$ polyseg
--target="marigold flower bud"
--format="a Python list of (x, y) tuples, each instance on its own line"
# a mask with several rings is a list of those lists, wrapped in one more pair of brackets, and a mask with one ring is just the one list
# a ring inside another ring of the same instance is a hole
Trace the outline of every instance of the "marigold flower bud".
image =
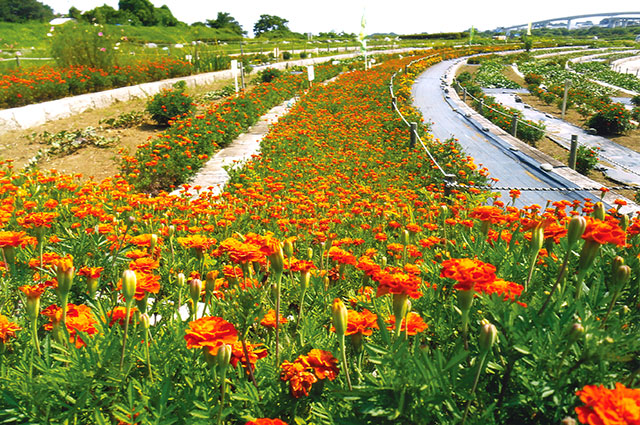
[(225, 368), (229, 365), (231, 357), (232, 351), (232, 347), (228, 344), (224, 344), (218, 348), (216, 357), (216, 361), (217, 365), (221, 368)]
[(190, 280), (189, 285), (189, 290), (190, 296), (193, 302), (194, 308), (194, 310), (197, 304), (197, 303), (200, 298), (202, 289), (202, 281), (199, 279), (195, 278)]
[(332, 305), (332, 311), (333, 323), (336, 333), (340, 339), (345, 335), (347, 326), (348, 314), (347, 310), (344, 304), (340, 298), (335, 298)]
[(449, 211), (448, 207), (445, 205), (441, 205), (439, 208), (439, 215), (443, 220), (447, 218)]
[(57, 292), (62, 296), (66, 296), (69, 292), (71, 288), (75, 274), (75, 268), (73, 267), (72, 260), (65, 258), (58, 261), (56, 268), (56, 272), (58, 285)]
[(34, 321), (38, 319), (38, 317), (40, 309), (40, 297), (27, 297), (26, 307), (27, 313), (27, 315), (31, 321)]
[(626, 231), (630, 223), (630, 219), (629, 215), (624, 214), (620, 217), (619, 224), (622, 230)]
[(489, 323), (485, 323), (481, 328), (478, 343), (479, 341), (479, 347), (482, 352), (486, 352), (490, 350), (495, 343), (497, 338), (497, 329), (493, 324)]
[(603, 203), (601, 202), (597, 202), (594, 207), (593, 216), (595, 218), (600, 220), (604, 220), (605, 218), (605, 208)]
[(208, 294), (212, 293), (215, 289), (215, 281), (218, 274), (218, 272), (216, 271), (211, 271), (207, 273), (205, 281), (205, 290), (207, 294)]
[(583, 326), (579, 323), (574, 323), (568, 332), (567, 337), (569, 344), (572, 344), (583, 337), (585, 332), (585, 330)]
[(312, 260), (313, 256), (313, 248), (309, 247), (307, 250), (307, 258), (310, 262)]
[(168, 234), (169, 238), (172, 238), (175, 234), (175, 227), (174, 225), (170, 225), (168, 228)]
[(282, 247), (274, 254), (269, 256), (269, 258), (271, 266), (276, 273), (282, 273), (282, 272), (284, 268), (284, 255)]
[(580, 255), (578, 267), (578, 270), (583, 272), (589, 269), (595, 259), (601, 244), (591, 240), (587, 240), (583, 246)]
[(150, 325), (150, 319), (148, 314), (146, 313), (144, 313), (139, 316), (139, 320), (144, 330), (145, 329), (149, 329)]
[(544, 230), (542, 226), (538, 224), (532, 231), (532, 235), (530, 245), (529, 257), (532, 259), (538, 254), (544, 243)]
[(136, 275), (134, 271), (128, 269), (123, 272), (122, 279), (122, 294), (126, 302), (130, 302), (134, 297), (136, 290), (137, 283), (137, 279)]
[(185, 285), (186, 281), (186, 278), (184, 274), (182, 273), (178, 273), (177, 278), (177, 282), (178, 286), (182, 286)]
[(565, 417), (561, 422), (561, 425), (577, 425), (577, 421), (573, 418), (569, 417)]
[(150, 241), (149, 252), (153, 252), (156, 246), (158, 241), (158, 237), (157, 234), (152, 234), (150, 238)]
[(586, 228), (587, 222), (584, 216), (573, 216), (569, 222), (567, 237), (568, 239), (568, 243), (570, 247), (574, 245), (584, 232)]
[(408, 245), (409, 243), (410, 238), (409, 237), (409, 232), (408, 230), (404, 230), (402, 234), (402, 241), (403, 245)]
[(293, 254), (293, 244), (291, 240), (285, 240), (283, 249), (285, 254), (289, 257), (291, 257)]
[(615, 270), (614, 279), (615, 285), (620, 288), (621, 287), (630, 279), (631, 272), (631, 268), (627, 265), (623, 265), (619, 267), (618, 267), (616, 271)]
[(311, 275), (309, 271), (302, 273), (301, 280), (302, 287), (306, 289), (307, 288), (309, 287), (310, 279)]
[(393, 294), (393, 312), (397, 323), (399, 323), (404, 319), (408, 312), (409, 307), (408, 298), (407, 294), (401, 293), (403, 294)]
[(91, 298), (94, 298), (97, 291), (98, 287), (99, 278), (95, 278), (89, 277), (86, 279), (88, 292)]
[(457, 296), (459, 308), (463, 311), (470, 311), (475, 295), (475, 291), (471, 290), (457, 290)]

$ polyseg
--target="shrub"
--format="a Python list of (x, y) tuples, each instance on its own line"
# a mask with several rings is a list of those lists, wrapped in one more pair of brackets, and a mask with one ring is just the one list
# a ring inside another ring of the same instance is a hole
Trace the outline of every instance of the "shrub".
[(635, 121), (640, 122), (640, 106), (636, 106), (631, 112), (631, 116)]
[(631, 103), (637, 107), (640, 107), (640, 95), (636, 95), (631, 98)]
[(58, 65), (63, 67), (76, 66), (85, 66), (103, 69), (109, 69), (115, 65), (115, 42), (102, 25), (98, 26), (70, 22), (66, 24), (56, 28), (53, 33), (51, 48), (51, 53)]
[(307, 53), (305, 52), (300, 52), (299, 56), (300, 56), (301, 59), (305, 59), (307, 57)]
[(541, 75), (533, 73), (527, 73), (524, 78), (526, 83), (529, 85), (539, 86), (543, 81), (543, 77)]
[(291, 53), (288, 51), (284, 51), (282, 54), (283, 60), (290, 60), (291, 58)]
[(164, 89), (153, 97), (147, 104), (146, 109), (154, 121), (161, 125), (167, 125), (172, 118), (185, 114), (191, 113), (195, 108), (190, 97), (185, 92), (186, 84), (183, 80), (173, 84), (173, 89)]
[(459, 83), (462, 84), (471, 80), (472, 79), (472, 75), (469, 72), (465, 71), (461, 73), (456, 77), (456, 78)]
[(584, 145), (580, 145), (577, 150), (576, 161), (576, 171), (584, 175), (588, 175), (590, 171), (594, 170), (598, 162), (597, 148), (593, 149)]
[(602, 105), (598, 111), (587, 120), (587, 126), (597, 130), (598, 134), (607, 135), (611, 135), (620, 134), (632, 128), (630, 121), (631, 114), (625, 107), (623, 104), (617, 103)]
[(282, 72), (276, 69), (272, 68), (268, 68), (260, 73), (260, 80), (263, 82), (268, 83), (282, 75)]

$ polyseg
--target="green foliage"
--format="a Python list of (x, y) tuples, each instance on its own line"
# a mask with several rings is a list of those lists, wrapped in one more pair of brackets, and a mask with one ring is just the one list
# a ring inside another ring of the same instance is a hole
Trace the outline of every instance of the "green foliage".
[(232, 17), (229, 13), (223, 12), (218, 12), (217, 18), (214, 20), (207, 20), (206, 25), (212, 28), (219, 29), (228, 29), (237, 34), (241, 36), (246, 35), (246, 31), (243, 30), (242, 26), (238, 23), (236, 19)]
[(577, 150), (576, 161), (576, 171), (584, 175), (588, 175), (592, 170), (594, 170), (598, 162), (598, 148), (591, 148), (584, 145), (580, 145)]
[(631, 103), (635, 106), (640, 107), (640, 95), (636, 95), (631, 98)]
[(292, 55), (291, 56), (291, 52), (287, 51), (284, 51), (282, 54), (283, 61), (284, 60), (290, 60)]
[(529, 85), (533, 85), (538, 86), (542, 83), (543, 79), (544, 78), (540, 75), (533, 73), (527, 73), (524, 78), (525, 82)]
[(126, 113), (122, 113), (115, 118), (109, 118), (101, 119), (99, 123), (111, 128), (129, 128), (137, 126), (144, 122), (144, 112), (140, 111), (133, 111)]
[(277, 31), (284, 32), (290, 32), (288, 25), (287, 25), (289, 21), (285, 19), (278, 16), (266, 14), (261, 14), (259, 20), (254, 24), (253, 31), (256, 38), (264, 34)]
[(218, 90), (208, 92), (202, 95), (199, 100), (203, 102), (211, 102), (222, 98), (227, 97), (235, 93), (235, 87), (232, 83)]
[(77, 8), (71, 8), (68, 14), (76, 19), (91, 23), (131, 25), (142, 26), (158, 26), (167, 27), (176, 26), (180, 23), (173, 15), (169, 8), (165, 5), (157, 8), (148, 0), (119, 0), (119, 10), (107, 5), (100, 6), (82, 13)]
[(105, 69), (112, 68), (115, 63), (115, 40), (103, 26), (95, 26), (81, 23), (69, 22), (56, 28), (53, 32), (51, 48), (51, 54), (55, 59), (57, 64), (62, 67), (79, 66), (86, 66), (94, 68)]
[(635, 121), (640, 122), (640, 106), (635, 106), (631, 112), (631, 116)]
[(511, 89), (520, 88), (520, 85), (509, 79), (503, 74), (504, 66), (501, 62), (493, 60), (483, 60), (478, 70), (474, 75), (474, 81), (483, 88), (509, 88)]
[(632, 128), (630, 121), (631, 114), (622, 103), (613, 103), (604, 105), (593, 115), (588, 119), (587, 124), (588, 127), (596, 129), (599, 135), (617, 135), (629, 130)]
[(159, 93), (152, 97), (152, 99), (147, 103), (146, 110), (154, 121), (161, 125), (168, 125), (171, 119), (185, 114), (189, 114), (195, 110), (192, 100), (185, 92), (186, 84), (183, 80), (173, 84), (173, 89), (164, 89)]
[(265, 83), (269, 83), (271, 82), (282, 75), (282, 71), (279, 70), (274, 68), (267, 68), (259, 73), (259, 77), (262, 82)]
[(36, 0), (0, 0), (0, 21), (7, 22), (25, 22), (34, 20), (41, 21), (47, 21), (53, 18), (53, 11), (51, 7)]

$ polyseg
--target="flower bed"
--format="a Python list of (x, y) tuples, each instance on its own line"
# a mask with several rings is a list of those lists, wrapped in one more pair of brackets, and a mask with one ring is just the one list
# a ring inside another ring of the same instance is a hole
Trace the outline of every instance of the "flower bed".
[(0, 108), (12, 108), (29, 104), (58, 99), (63, 97), (82, 94), (165, 79), (190, 75), (193, 70), (190, 63), (175, 59), (168, 59), (157, 61), (143, 62), (122, 67), (115, 66), (111, 71), (81, 66), (76, 66), (67, 68), (43, 67), (33, 70), (17, 70), (0, 76)]
[[(78, 185), (71, 176), (2, 172), (0, 242), (6, 262), (0, 294), (0, 420), (5, 422), (98, 423), (426, 423), (558, 423), (568, 414), (594, 423), (609, 411), (624, 418), (632, 414), (638, 393), (619, 386), (607, 392), (617, 381), (631, 388), (637, 385), (638, 319), (638, 287), (640, 222), (602, 211), (600, 205), (563, 202), (519, 209), (501, 203), (482, 205), (488, 194), (454, 191), (447, 197), (440, 176), (422, 150), (408, 150), (409, 130), (389, 107), (388, 80), (411, 57), (343, 75), (333, 84), (315, 86), (273, 127), (255, 161), (234, 172), (227, 191), (217, 198), (205, 193), (198, 198), (141, 195), (122, 179)], [(466, 184), (483, 183), (482, 173), (456, 144), (427, 142), (439, 163)], [(405, 93), (413, 77), (398, 78), (396, 93)], [(400, 105), (411, 121), (420, 121), (408, 105)]]

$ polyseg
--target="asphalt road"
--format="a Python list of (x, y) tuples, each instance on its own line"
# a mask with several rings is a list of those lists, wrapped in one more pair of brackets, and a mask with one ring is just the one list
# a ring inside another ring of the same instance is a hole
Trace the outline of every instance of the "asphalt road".
[[(441, 78), (453, 61), (444, 61), (427, 69), (414, 83), (412, 91), (415, 106), (421, 111), (426, 122), (432, 122), (431, 131), (435, 138), (443, 141), (452, 137), (456, 138), (466, 153), (474, 157), (476, 165), (485, 167), (490, 171), (490, 176), (499, 179), (497, 186), (536, 188), (556, 188), (560, 187), (575, 188), (575, 184), (552, 172), (545, 172), (540, 168), (540, 164), (520, 152), (515, 152), (509, 149), (509, 144), (476, 128), (462, 115), (454, 111), (447, 102), (440, 86)], [(560, 191), (523, 191), (517, 206), (536, 204), (544, 207), (547, 201), (574, 200), (595, 199), (594, 195), (588, 192)], [(504, 191), (501, 196), (505, 202), (509, 200), (508, 191)]]

